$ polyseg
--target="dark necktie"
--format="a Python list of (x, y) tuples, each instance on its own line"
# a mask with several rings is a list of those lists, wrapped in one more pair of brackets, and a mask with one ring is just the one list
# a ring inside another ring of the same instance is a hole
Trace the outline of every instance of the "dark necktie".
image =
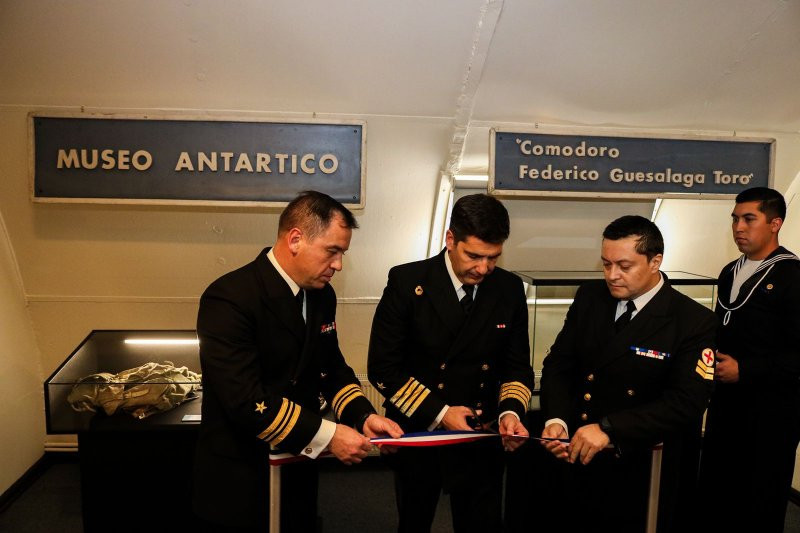
[(626, 305), (626, 311), (616, 320), (615, 325), (615, 331), (619, 332), (630, 322), (633, 312), (637, 309), (633, 301), (629, 300)]
[(465, 315), (468, 315), (474, 300), (473, 299), (474, 285), (465, 285), (467, 284), (461, 286), (465, 293), (465, 295), (461, 298), (460, 303)]
[(295, 299), (297, 303), (299, 311), (300, 311), (302, 317), (303, 310), (304, 292), (303, 288), (302, 290), (301, 288), (295, 296)]

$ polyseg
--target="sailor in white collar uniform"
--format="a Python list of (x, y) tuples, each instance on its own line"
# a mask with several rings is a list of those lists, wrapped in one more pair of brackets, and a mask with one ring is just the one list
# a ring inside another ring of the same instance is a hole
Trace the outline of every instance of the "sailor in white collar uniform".
[(778, 244), (778, 233), (785, 218), (786, 205), (779, 192), (765, 188), (753, 188), (738, 194), (732, 216), (733, 237), (743, 256), (724, 267), (720, 275), (716, 312), (720, 320), (717, 342), (716, 385), (709, 408), (701, 467), (700, 494), (714, 495), (715, 509), (724, 509), (704, 519), (717, 530), (782, 532), (797, 446), (800, 438), (800, 267), (798, 257)]

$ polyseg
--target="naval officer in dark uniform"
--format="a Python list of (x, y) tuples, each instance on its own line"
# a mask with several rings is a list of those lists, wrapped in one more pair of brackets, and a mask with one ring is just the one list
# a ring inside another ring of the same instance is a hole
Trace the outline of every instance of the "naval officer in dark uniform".
[[(193, 506), (207, 532), (267, 531), (269, 514), (268, 456), (270, 445), (279, 450), (315, 458), (326, 448), (345, 464), (358, 463), (372, 447), (367, 437), (382, 434), (401, 436), (400, 427), (375, 413), (339, 349), (335, 322), (336, 296), (329, 283), (335, 272), (342, 269), (342, 259), (357, 223), (351, 212), (333, 198), (311, 190), (295, 198), (280, 215), (276, 245), (262, 251), (254, 261), (214, 281), (201, 296), (197, 327), (203, 380), (202, 420), (195, 462)], [(283, 467), (281, 531), (306, 533), (316, 531), (317, 472), (315, 461)], [(339, 423), (322, 419), (319, 414), (319, 393), (328, 401)]]
[(568, 479), (554, 500), (563, 503), (562, 515), (555, 515), (561, 531), (645, 531), (651, 447), (664, 442), (663, 497), (659, 515), (662, 521), (673, 513), (667, 501), (674, 501), (679, 486), (691, 488), (694, 478), (682, 471), (699, 440), (700, 424), (713, 385), (713, 366), (706, 361), (712, 353), (716, 323), (714, 313), (673, 289), (660, 269), (663, 255), (663, 239), (656, 225), (641, 216), (625, 216), (614, 221), (604, 229), (601, 254), (605, 280), (585, 283), (578, 290), (563, 327), (543, 364), (542, 407), (545, 423), (543, 438), (570, 439), (568, 444), (554, 440), (545, 444), (555, 457), (568, 463), (563, 470)]
[(742, 256), (725, 266), (720, 274), (716, 312), (721, 323), (717, 338), (716, 385), (709, 408), (701, 466), (701, 493), (714, 499), (714, 513), (702, 513), (709, 527), (713, 530), (775, 532), (783, 531), (800, 431), (800, 263), (797, 256), (779, 245), (778, 235), (786, 216), (785, 201), (779, 192), (766, 188), (751, 188), (737, 195), (732, 215), (733, 238)]
[[(387, 416), (397, 421), (405, 431), (462, 430), (492, 426), (499, 421), (499, 432), (504, 435), (529, 435), (521, 422), (530, 401), (533, 378), (529, 360), (526, 299), (521, 279), (495, 265), (510, 231), (507, 209), (496, 199), (484, 194), (461, 197), (454, 205), (446, 238), (446, 249), (433, 258), (392, 268), (373, 322), (368, 361), (369, 379), (386, 398)], [(431, 448), (403, 448), (393, 457), (400, 532), (429, 532), (441, 490), (450, 494), (454, 531), (500, 531), (503, 466), (503, 447), (515, 449), (521, 442), (512, 438), (490, 438), (475, 443)]]

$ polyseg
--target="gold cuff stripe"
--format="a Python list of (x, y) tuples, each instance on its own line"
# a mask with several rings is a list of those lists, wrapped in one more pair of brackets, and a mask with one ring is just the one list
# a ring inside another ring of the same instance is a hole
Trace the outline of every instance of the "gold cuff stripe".
[(267, 440), (268, 436), (280, 425), (286, 414), (288, 407), (289, 402), (285, 397), (282, 400), (281, 406), (278, 413), (271, 424), (263, 431), (257, 437), (263, 440)]
[(511, 397), (519, 398), (521, 401), (529, 398), (528, 396), (517, 391), (507, 391), (500, 395), (501, 402), (504, 399)]
[(401, 411), (402, 414), (410, 417), (414, 413), (425, 398), (430, 394), (430, 390), (412, 376), (397, 392), (391, 399), (390, 402)]
[(265, 436), (263, 440), (277, 445), (274, 441), (277, 435), (281, 434), (285, 429), (290, 419), (290, 416), (293, 410), (292, 407), (292, 402), (288, 402), (286, 411), (272, 432)]
[(519, 401), (527, 408), (529, 404), (530, 398), (514, 393), (510, 393), (500, 397), (500, 402), (501, 402), (507, 399), (515, 399)]
[(359, 386), (354, 384), (350, 384), (339, 391), (335, 396), (332, 403), (337, 418), (340, 419), (345, 408), (352, 400), (360, 396), (364, 396)]
[(501, 388), (503, 390), (512, 389), (516, 389), (521, 391), (527, 395), (531, 395), (530, 389), (522, 383), (517, 381), (509, 382), (503, 384)]
[(353, 389), (358, 389), (358, 386), (354, 384), (348, 384), (337, 392), (332, 401), (332, 404), (335, 406), (342, 398), (344, 396), (349, 393)]
[(292, 403), (291, 408), (291, 412), (290, 419), (287, 424), (284, 430), (271, 441), (271, 444), (276, 445), (280, 444), (291, 431), (294, 427), (299, 417), (301, 409), (298, 405)]
[[(278, 444), (293, 427), (299, 415), (299, 411), (294, 403), (283, 397), (278, 413), (270, 425), (258, 435), (258, 438), (269, 442), (273, 444)], [(280, 440), (275, 441), (277, 434)]]
[(397, 405), (398, 400), (405, 394), (407, 389), (417, 381), (412, 377), (395, 393), (395, 395), (390, 399), (391, 403)]
[(515, 382), (504, 383), (501, 387), (500, 401), (502, 401), (508, 397), (514, 397), (520, 400), (526, 407), (529, 403), (532, 395), (530, 389), (520, 382), (514, 381)]
[(351, 390), (346, 396), (342, 398), (338, 404), (334, 403), (333, 406), (334, 412), (337, 419), (341, 419), (343, 411), (348, 404), (355, 398), (360, 395), (360, 392), (358, 391)]
[(518, 397), (524, 403), (530, 402), (531, 395), (520, 391), (514, 390), (503, 391), (500, 395), (500, 402), (508, 397)]
[(409, 406), (407, 410), (404, 414), (409, 417), (411, 417), (424, 400), (430, 394), (430, 390), (424, 387), (423, 389), (416, 399)]
[(404, 396), (400, 400), (397, 405), (397, 406), (404, 414), (414, 402), (420, 394), (427, 389), (420, 383), (416, 382), (412, 388), (408, 390)]

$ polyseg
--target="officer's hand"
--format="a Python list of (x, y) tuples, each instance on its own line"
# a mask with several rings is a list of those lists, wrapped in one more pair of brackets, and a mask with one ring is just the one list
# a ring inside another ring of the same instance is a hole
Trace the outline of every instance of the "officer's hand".
[(499, 431), (502, 436), (503, 447), (507, 451), (514, 451), (526, 441), (529, 433), (518, 417), (511, 413), (507, 413), (500, 419), (499, 426)]
[(573, 463), (578, 460), (585, 465), (589, 463), (598, 452), (606, 448), (610, 443), (610, 439), (608, 435), (600, 429), (600, 425), (595, 423), (583, 426), (578, 429), (574, 435), (570, 443), (570, 449), (569, 462)]
[[(569, 459), (568, 444), (559, 440), (550, 440), (546, 441), (541, 441), (542, 445), (557, 458), (565, 461)], [(568, 439), (568, 434), (562, 425), (558, 423), (552, 423), (547, 426), (544, 429), (541, 436), (546, 439)]]
[[(397, 423), (385, 417), (380, 416), (376, 414), (371, 414), (365, 421), (363, 428), (363, 434), (369, 438), (383, 436), (389, 436), (395, 438), (399, 438), (404, 432)], [(397, 451), (397, 446), (383, 445), (378, 444), (381, 453), (393, 453)]]
[[(445, 429), (450, 430), (470, 431), (475, 429), (467, 423), (467, 418), (473, 417), (473, 413), (470, 408), (463, 406), (450, 406), (447, 410), (441, 422)], [(482, 413), (480, 409), (475, 412), (479, 415)]]
[(727, 354), (717, 351), (716, 355), (717, 359), (715, 370), (715, 379), (724, 383), (735, 383), (739, 381), (739, 368), (738, 361)]
[(329, 445), (329, 450), (342, 462), (347, 465), (358, 463), (367, 455), (371, 448), (371, 444), (368, 438), (349, 427), (341, 424), (337, 424), (333, 437)]

